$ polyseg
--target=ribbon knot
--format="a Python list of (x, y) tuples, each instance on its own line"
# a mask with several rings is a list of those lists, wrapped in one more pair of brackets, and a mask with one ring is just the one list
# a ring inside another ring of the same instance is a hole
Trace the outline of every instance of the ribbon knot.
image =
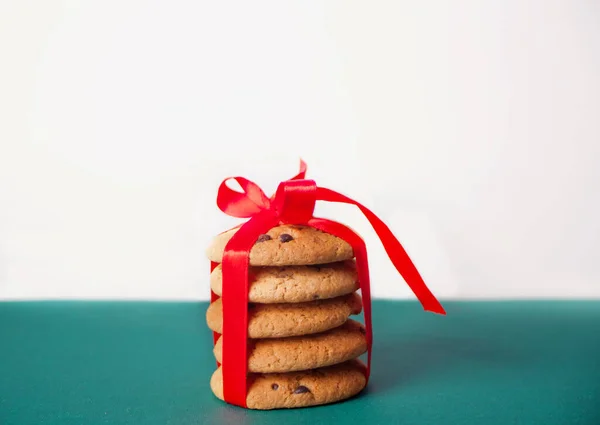
[(300, 224), (306, 224), (312, 218), (317, 198), (317, 184), (312, 180), (299, 179), (282, 182), (278, 188), (274, 198), (273, 205), (276, 213), (279, 218), (281, 223)]
[[(305, 224), (312, 216), (316, 200), (316, 183), (312, 180), (305, 180), (306, 163), (301, 160), (299, 173), (290, 179), (281, 183), (276, 192), (271, 198), (267, 197), (262, 189), (256, 184), (243, 177), (234, 177), (226, 178), (221, 184), (218, 190), (217, 205), (224, 213), (234, 217), (243, 218), (248, 218), (267, 211), (277, 216), (282, 223)], [(243, 192), (238, 192), (227, 186), (227, 181), (236, 180)]]
[[(360, 236), (342, 224), (313, 216), (316, 200), (356, 205), (370, 223), (381, 241), (389, 258), (426, 311), (445, 314), (444, 309), (428, 288), (403, 247), (385, 223), (366, 207), (356, 201), (330, 189), (318, 187), (314, 181), (305, 179), (306, 164), (301, 161), (299, 174), (281, 183), (275, 194), (269, 199), (258, 185), (242, 177), (226, 178), (219, 187), (216, 204), (225, 214), (240, 218), (249, 218), (230, 239), (225, 248), (222, 263), (222, 276), (223, 333), (228, 335), (223, 340), (223, 367), (224, 397), (227, 402), (246, 407), (247, 371), (248, 274), (250, 252), (259, 235), (279, 224), (301, 224), (313, 227), (343, 239), (352, 246), (356, 260), (358, 278), (362, 295), (368, 353), (367, 380), (370, 372), (372, 335), (370, 300), (370, 285), (366, 247)], [(227, 182), (232, 179), (240, 185), (242, 192), (235, 191), (227, 186)]]

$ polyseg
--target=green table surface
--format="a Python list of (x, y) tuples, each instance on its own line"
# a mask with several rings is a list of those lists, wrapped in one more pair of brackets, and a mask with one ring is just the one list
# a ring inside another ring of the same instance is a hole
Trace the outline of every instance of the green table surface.
[(449, 316), (443, 317), (423, 312), (415, 302), (375, 301), (373, 318), (375, 339), (372, 376), (368, 389), (353, 399), (332, 405), (293, 410), (251, 411), (227, 405), (215, 398), (209, 388), (209, 378), (215, 367), (212, 355), (211, 336), (205, 324), (206, 303), (88, 302), (0, 302), (0, 424), (278, 424), (489, 424), (600, 425), (600, 301), (526, 302), (444, 302)]

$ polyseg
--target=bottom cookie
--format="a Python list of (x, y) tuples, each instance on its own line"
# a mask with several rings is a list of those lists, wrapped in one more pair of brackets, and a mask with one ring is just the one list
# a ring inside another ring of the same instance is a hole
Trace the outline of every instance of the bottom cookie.
[[(355, 359), (347, 362), (332, 366), (300, 372), (261, 374), (249, 374), (249, 380), (250, 384), (246, 400), (247, 408), (265, 410), (272, 409), (306, 407), (336, 402), (352, 397), (361, 391), (366, 386), (365, 367), (361, 361)], [(223, 379), (221, 366), (213, 374), (210, 382), (211, 388), (216, 397), (223, 400)]]

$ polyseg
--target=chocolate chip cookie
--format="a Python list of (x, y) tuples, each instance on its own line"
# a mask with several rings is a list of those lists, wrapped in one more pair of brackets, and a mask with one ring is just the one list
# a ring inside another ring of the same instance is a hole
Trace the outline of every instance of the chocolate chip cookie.
[[(276, 266), (321, 264), (349, 260), (354, 256), (352, 247), (345, 241), (335, 236), (307, 226), (289, 225), (280, 225), (269, 230), (266, 234), (260, 235), (250, 252), (250, 265), (257, 266)], [(225, 246), (238, 229), (236, 228), (223, 233), (216, 237), (207, 251), (207, 255), (210, 260), (221, 263)]]
[[(345, 324), (325, 332), (316, 334), (284, 338), (275, 338), (250, 340), (248, 345), (249, 349), (248, 368), (249, 372), (270, 373), (297, 371), (318, 368), (340, 363), (353, 359), (366, 352), (367, 346), (364, 327), (359, 323), (353, 320), (348, 320)], [(222, 342), (223, 336), (221, 336), (214, 347), (214, 353), (218, 362), (222, 362)]]
[[(358, 294), (354, 293), (343, 296), (324, 300), (301, 303), (257, 304), (249, 304), (248, 333), (248, 338), (274, 338), (304, 335), (322, 332), (342, 325), (351, 314), (359, 314), (362, 309), (362, 300)], [(208, 327), (215, 332), (222, 333), (223, 314), (221, 298), (209, 305), (206, 316)]]
[[(264, 409), (293, 408), (311, 406), (331, 403), (349, 398), (360, 392), (366, 386), (365, 367), (359, 360), (353, 360), (332, 366), (300, 372), (260, 374), (249, 374), (249, 387), (246, 400), (248, 408), (255, 409)], [(223, 401), (223, 380), (221, 367), (219, 367), (211, 377), (211, 389), (216, 396)]]
[[(253, 267), (249, 271), (249, 301), (257, 303), (288, 303), (305, 302), (320, 299), (328, 299), (355, 292), (359, 287), (354, 260), (312, 266)], [(220, 264), (212, 272), (210, 278), (211, 289), (220, 296), (222, 292), (222, 269)]]

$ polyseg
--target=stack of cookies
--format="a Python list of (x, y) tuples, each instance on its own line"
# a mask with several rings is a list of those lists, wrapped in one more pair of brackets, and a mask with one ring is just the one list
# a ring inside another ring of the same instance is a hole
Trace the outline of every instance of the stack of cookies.
[[(351, 245), (341, 239), (313, 228), (303, 226), (281, 225), (260, 236), (250, 252), (248, 335), (248, 371), (252, 375), (247, 395), (247, 407), (256, 409), (292, 408), (330, 403), (352, 397), (365, 387), (364, 365), (356, 358), (367, 351), (367, 345), (364, 326), (348, 317), (361, 312), (362, 304), (360, 297), (355, 291), (359, 288)], [(217, 235), (207, 253), (210, 260), (220, 264), (225, 246), (237, 229)], [(222, 304), (219, 298), (208, 307), (207, 322), (210, 329), (221, 334), (223, 325)], [(211, 389), (218, 398), (223, 399), (223, 382), (220, 366), (211, 378)], [(212, 290), (218, 295), (222, 295), (222, 270), (220, 265), (212, 272), (210, 281)], [(228, 335), (221, 335), (214, 348), (215, 358), (221, 363), (222, 341)]]

